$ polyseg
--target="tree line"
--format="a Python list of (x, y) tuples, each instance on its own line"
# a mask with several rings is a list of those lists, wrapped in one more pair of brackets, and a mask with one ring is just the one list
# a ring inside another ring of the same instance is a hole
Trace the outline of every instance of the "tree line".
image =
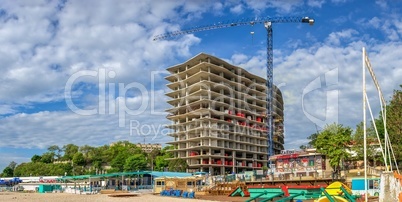
[[(364, 140), (363, 121), (356, 126), (355, 130), (352, 130), (352, 128), (335, 123), (331, 124), (325, 126), (322, 131), (312, 134), (308, 138), (308, 147), (313, 147), (317, 149), (317, 152), (324, 154), (330, 159), (330, 164), (334, 171), (338, 171), (342, 169), (344, 161), (354, 161), (363, 160), (364, 156)], [(397, 162), (402, 161), (402, 138), (400, 138), (402, 134), (402, 85), (400, 85), (400, 90), (394, 90), (393, 95), (389, 103), (387, 103), (386, 110), (387, 131)], [(385, 131), (381, 111), (380, 114), (373, 122), (367, 124), (366, 132), (367, 140), (367, 155), (373, 166), (374, 165), (384, 163), (382, 155), (378, 148), (379, 148), (378, 139), (384, 144)], [(304, 149), (306, 146), (302, 146), (299, 148)]]
[(179, 159), (171, 161), (167, 160), (173, 157), (172, 153), (168, 151), (174, 148), (171, 146), (166, 146), (160, 150), (156, 149), (146, 153), (134, 144), (127, 141), (120, 141), (109, 145), (105, 145), (96, 147), (87, 145), (82, 146), (78, 146), (74, 144), (68, 144), (61, 147), (57, 145), (53, 145), (47, 148), (47, 151), (40, 155), (37, 154), (33, 155), (30, 162), (25, 162), (18, 165), (13, 161), (5, 168), (0, 176), (4, 177), (23, 176), (55, 176), (93, 174), (99, 174), (119, 172), (126, 172), (142, 170), (167, 171), (173, 171), (184, 172), (188, 165), (183, 159)]

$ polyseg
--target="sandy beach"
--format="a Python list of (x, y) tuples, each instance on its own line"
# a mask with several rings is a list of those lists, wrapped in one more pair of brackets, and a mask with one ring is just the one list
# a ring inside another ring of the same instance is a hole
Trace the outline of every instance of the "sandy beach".
[(74, 202), (78, 201), (83, 202), (130, 202), (134, 201), (149, 202), (159, 202), (163, 201), (176, 202), (184, 202), (189, 201), (196, 202), (202, 201), (206, 202), (217, 201), (243, 201), (248, 198), (237, 197), (217, 196), (208, 196), (204, 199), (202, 199), (206, 196), (200, 198), (194, 199), (187, 199), (172, 197), (162, 196), (150, 194), (139, 194), (138, 196), (130, 197), (110, 197), (105, 194), (83, 195), (72, 194), (64, 193), (29, 193), (7, 192), (0, 192), (0, 202), (8, 202), (12, 201), (19, 202), (51, 202), (55, 201), (62, 202)]

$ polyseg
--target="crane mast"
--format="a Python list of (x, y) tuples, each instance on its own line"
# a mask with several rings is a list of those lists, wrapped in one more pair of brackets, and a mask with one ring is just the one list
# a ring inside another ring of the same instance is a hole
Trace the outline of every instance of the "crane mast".
[[(175, 31), (162, 34), (155, 36), (153, 40), (161, 40), (171, 38), (177, 36), (203, 31), (217, 29), (248, 25), (263, 24), (267, 31), (267, 47), (266, 76), (266, 109), (267, 107), (266, 113), (267, 135), (267, 143), (268, 147), (267, 151), (268, 155), (268, 160), (274, 153), (273, 147), (274, 149), (273, 141), (274, 133), (273, 110), (273, 97), (274, 93), (273, 84), (273, 36), (272, 23), (307, 23), (313, 25), (315, 21), (314, 19), (307, 17), (262, 17), (258, 18), (252, 18), (235, 20), (217, 23), (210, 25), (193, 27), (188, 29)], [(269, 167), (271, 167), (271, 160), (269, 160)]]
[(273, 46), (272, 23), (268, 21), (268, 22), (263, 23), (267, 31), (267, 59), (266, 64), (267, 62), (266, 75), (266, 87), (267, 85), (266, 92), (266, 109), (267, 107), (266, 114), (266, 120), (268, 136), (268, 146), (267, 150), (269, 163), (268, 167), (271, 168), (271, 162), (270, 157), (275, 154), (274, 153), (273, 146), (274, 148), (273, 141), (274, 132), (273, 111), (273, 91), (274, 93), (273, 84)]

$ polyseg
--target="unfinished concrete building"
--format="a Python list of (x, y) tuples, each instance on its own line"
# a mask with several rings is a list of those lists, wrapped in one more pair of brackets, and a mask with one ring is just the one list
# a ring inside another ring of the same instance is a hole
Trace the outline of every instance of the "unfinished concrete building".
[[(215, 175), (229, 173), (236, 173), (249, 170), (260, 169), (268, 164), (268, 148), (269, 138), (267, 134), (266, 113), (266, 79), (254, 75), (239, 67), (230, 64), (218, 58), (207, 54), (201, 53), (185, 62), (166, 69), (172, 74), (165, 78), (170, 82), (167, 86), (173, 91), (165, 94), (171, 98), (167, 101), (173, 107), (167, 110), (168, 114), (167, 118), (172, 122), (167, 127), (172, 130), (170, 134), (174, 139), (170, 144), (174, 146), (174, 159), (180, 158), (185, 159), (188, 165), (188, 172), (203, 171)], [(275, 87), (273, 99), (274, 103), (274, 126), (273, 147), (275, 155), (284, 149), (283, 116), (283, 102), (282, 95), (279, 89)]]

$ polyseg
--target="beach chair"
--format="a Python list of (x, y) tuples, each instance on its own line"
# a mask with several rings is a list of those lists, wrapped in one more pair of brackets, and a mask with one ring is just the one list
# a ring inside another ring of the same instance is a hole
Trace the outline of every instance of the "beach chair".
[(188, 194), (188, 192), (187, 191), (183, 191), (182, 196), (183, 198), (187, 198)]
[(195, 198), (195, 192), (191, 192), (188, 194), (188, 198)]
[(181, 195), (182, 190), (181, 192), (181, 190), (176, 190), (175, 196), (178, 197), (182, 196)]
[(170, 196), (171, 194), (171, 190), (166, 190), (166, 196)]

